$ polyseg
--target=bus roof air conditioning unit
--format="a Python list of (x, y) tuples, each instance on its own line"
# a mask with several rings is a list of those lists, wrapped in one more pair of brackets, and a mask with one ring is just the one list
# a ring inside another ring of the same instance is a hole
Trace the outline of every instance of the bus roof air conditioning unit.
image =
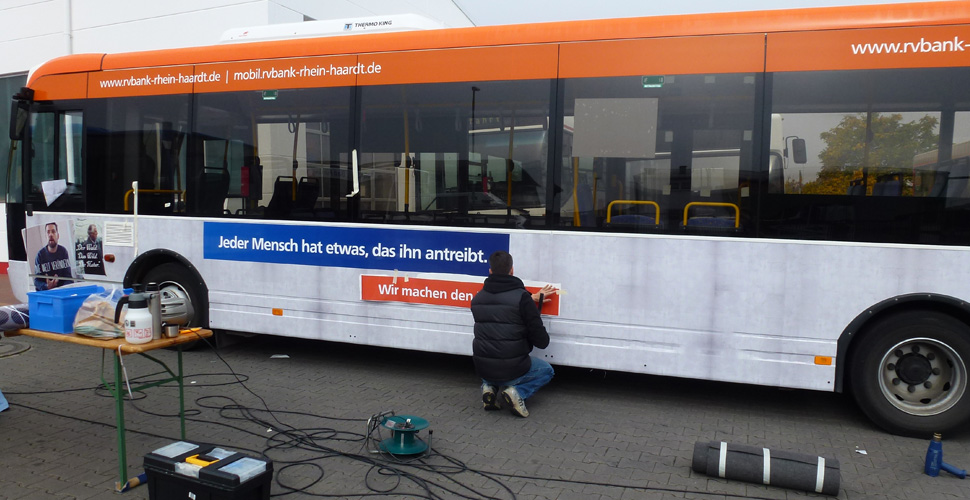
[(380, 33), (439, 29), (446, 28), (440, 22), (416, 14), (400, 14), (402, 15), (380, 16), (300, 22), (296, 23), (274, 24), (244, 28), (235, 28), (224, 31), (219, 43), (232, 43), (336, 36), (369, 33)]

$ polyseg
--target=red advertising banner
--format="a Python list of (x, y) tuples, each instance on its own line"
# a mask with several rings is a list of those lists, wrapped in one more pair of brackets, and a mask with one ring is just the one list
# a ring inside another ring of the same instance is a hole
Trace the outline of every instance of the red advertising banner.
[[(367, 301), (382, 301), (437, 305), (464, 308), (469, 308), (472, 299), (482, 287), (482, 282), (418, 278), (407, 278), (399, 276), (361, 275), (361, 299)], [(542, 310), (543, 315), (555, 316), (559, 315), (559, 295), (551, 295), (551, 301), (544, 304)], [(526, 285), (526, 289), (533, 294), (542, 287)]]

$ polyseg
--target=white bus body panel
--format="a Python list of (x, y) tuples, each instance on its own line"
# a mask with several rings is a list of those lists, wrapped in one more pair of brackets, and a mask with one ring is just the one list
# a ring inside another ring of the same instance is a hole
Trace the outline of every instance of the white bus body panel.
[[(966, 299), (970, 270), (964, 263), (969, 254), (963, 248), (680, 236), (393, 226), (280, 222), (273, 225), (368, 228), (398, 231), (410, 230), (507, 234), (517, 276), (529, 281), (559, 283), (564, 291), (559, 316), (543, 318), (552, 339), (549, 348), (532, 352), (556, 364), (701, 379), (834, 391), (835, 365), (815, 365), (815, 356), (836, 357), (838, 336), (856, 316), (885, 299), (909, 293), (935, 293)], [(388, 270), (327, 267), (204, 259), (202, 235), (206, 220), (143, 216), (138, 219), (138, 250), (142, 253), (161, 247), (179, 253), (195, 265), (209, 289), (209, 316), (211, 328), (470, 355), (473, 323), (470, 312), (465, 308), (360, 300), (361, 274), (393, 275)], [(11, 263), (11, 281), (19, 288), (26, 285), (24, 263)], [(208, 219), (208, 223), (248, 223), (237, 219)], [(131, 217), (96, 217), (105, 221), (131, 221)], [(70, 214), (34, 214), (38, 217), (66, 217)], [(117, 262), (123, 269), (131, 262)]]

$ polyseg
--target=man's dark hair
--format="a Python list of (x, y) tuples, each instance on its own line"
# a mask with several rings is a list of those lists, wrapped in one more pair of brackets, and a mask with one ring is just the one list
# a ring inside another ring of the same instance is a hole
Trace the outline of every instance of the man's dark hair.
[(45, 230), (46, 232), (46, 227), (52, 225), (55, 227), (55, 231), (56, 229), (57, 231), (58, 227), (56, 222), (49, 222), (45, 224)]
[(499, 250), (492, 253), (489, 258), (489, 265), (493, 274), (502, 275), (509, 275), (513, 266), (513, 260), (511, 255), (507, 252)]

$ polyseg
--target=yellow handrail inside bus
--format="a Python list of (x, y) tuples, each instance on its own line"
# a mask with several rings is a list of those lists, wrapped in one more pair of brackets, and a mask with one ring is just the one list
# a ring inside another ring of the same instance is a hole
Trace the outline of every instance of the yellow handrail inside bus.
[(655, 212), (654, 223), (659, 225), (660, 215), (660, 207), (656, 202), (643, 200), (614, 200), (608, 204), (607, 209), (606, 223), (609, 224), (611, 220), (611, 210), (614, 205), (650, 205), (654, 207)]
[(721, 202), (690, 202), (685, 206), (684, 210), (683, 225), (687, 225), (689, 209), (693, 206), (700, 206), (723, 207), (733, 208), (735, 212), (735, 223), (734, 227), (737, 229), (740, 225), (740, 209), (737, 204)]
[(597, 206), (597, 199), (598, 181), (598, 177), (594, 168), (593, 172), (592, 201), (592, 210), (595, 211)]
[[(180, 202), (184, 193), (184, 192), (180, 190), (173, 190), (151, 189), (139, 189), (139, 193), (158, 194), (177, 194)], [(123, 206), (126, 213), (129, 209), (129, 199), (134, 192), (134, 189), (130, 189), (125, 193)]]

